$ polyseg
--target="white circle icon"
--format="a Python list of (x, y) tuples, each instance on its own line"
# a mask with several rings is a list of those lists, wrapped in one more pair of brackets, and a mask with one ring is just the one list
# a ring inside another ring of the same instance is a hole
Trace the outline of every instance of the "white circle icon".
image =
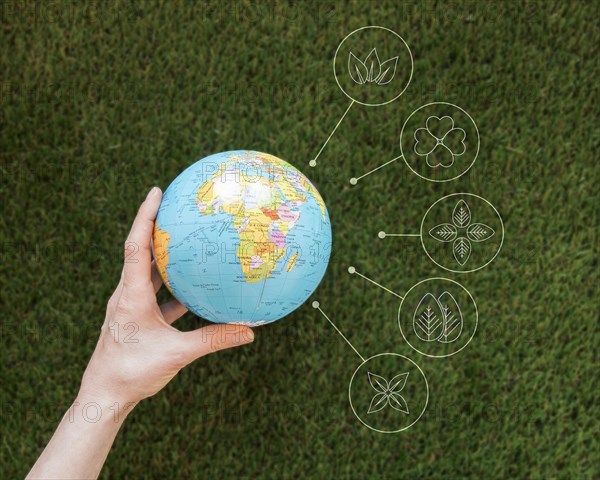
[(393, 353), (382, 353), (366, 359), (355, 371), (351, 379), (348, 392), (350, 404), (353, 412), (360, 422), (371, 430), (381, 433), (396, 433), (406, 430), (414, 425), (423, 415), (427, 407), (429, 396), (429, 388), (427, 380), (422, 370), (415, 362), (404, 356)]
[(402, 37), (395, 32), (387, 28), (379, 26), (366, 26), (352, 32), (343, 39), (336, 51), (333, 63), (334, 77), (338, 86), (345, 95), (353, 101), (366, 106), (380, 106), (392, 102), (402, 95), (411, 81), (413, 72), (413, 61), (412, 54), (407, 44)]
[(417, 352), (428, 357), (439, 358), (451, 356), (461, 351), (470, 343), (476, 332), (478, 323), (478, 311), (475, 301), (469, 291), (460, 284), (452, 280), (443, 278), (431, 278), (422, 281), (413, 286), (404, 296), (400, 305), (398, 315), (398, 322), (401, 333), (405, 341)]
[(430, 206), (426, 212), (421, 223), (420, 234), (421, 243), (428, 257), (437, 265), (446, 270), (457, 273), (466, 273), (473, 272), (485, 267), (494, 260), (499, 253), (504, 241), (504, 227), (502, 219), (496, 208), (489, 202), (478, 195), (467, 193), (457, 193), (443, 197)]
[(403, 159), (412, 172), (426, 180), (434, 182), (444, 182), (457, 179), (469, 170), (476, 160), (479, 152), (480, 144), (480, 138), (478, 129), (472, 117), (462, 108), (447, 102), (434, 102), (422, 106), (417, 109), (408, 117), (403, 126), (400, 135), (400, 148)]

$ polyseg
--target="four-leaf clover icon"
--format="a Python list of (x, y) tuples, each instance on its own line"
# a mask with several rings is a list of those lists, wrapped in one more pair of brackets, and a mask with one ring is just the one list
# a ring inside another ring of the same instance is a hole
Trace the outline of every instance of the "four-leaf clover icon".
[(429, 116), (426, 121), (425, 127), (415, 130), (414, 135), (415, 143), (414, 150), (417, 155), (425, 157), (427, 165), (432, 168), (441, 167), (446, 168), (451, 167), (454, 163), (455, 158), (464, 154), (466, 150), (465, 140), (466, 138), (466, 132), (461, 128), (455, 127), (453, 118), (449, 116)]
[(464, 200), (459, 200), (454, 208), (452, 216), (452, 223), (442, 223), (432, 228), (429, 232), (430, 236), (441, 242), (453, 242), (453, 256), (460, 265), (464, 265), (470, 257), (472, 249), (472, 242), (478, 243), (486, 241), (492, 237), (495, 233), (493, 229), (487, 225), (482, 223), (471, 223), (472, 217), (471, 212), (467, 204)]
[(371, 386), (377, 392), (372, 399), (367, 412), (369, 414), (382, 410), (387, 405), (398, 411), (409, 415), (409, 410), (406, 400), (399, 394), (403, 389), (410, 372), (401, 373), (395, 376), (388, 382), (384, 377), (368, 372), (368, 379)]

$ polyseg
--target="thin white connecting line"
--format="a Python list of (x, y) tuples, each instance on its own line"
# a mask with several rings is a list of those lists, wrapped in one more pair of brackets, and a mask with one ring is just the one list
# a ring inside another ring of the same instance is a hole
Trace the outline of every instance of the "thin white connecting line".
[(348, 270), (349, 273), (358, 275), (368, 281), (391, 294), (403, 300), (404, 297), (396, 293), (381, 285), (373, 280), (358, 272), (355, 268), (351, 266)]
[(377, 235), (382, 239), (389, 236), (392, 237), (421, 237), (421, 234), (411, 234), (387, 233), (382, 231)]
[(329, 318), (319, 306), (319, 302), (315, 301), (312, 305), (314, 309), (315, 308), (323, 315), (340, 335), (361, 359), (363, 363), (366, 361), (365, 359), (351, 343), (338, 328)]
[(357, 177), (350, 178), (350, 182), (353, 186), (357, 184), (359, 180), (365, 177), (386, 166), (404, 157), (401, 155), (385, 163), (366, 173), (361, 176)]
[(355, 102), (353, 99), (345, 112), (340, 119), (327, 139), (313, 160), (310, 161), (309, 164), (311, 167), (315, 167), (317, 164), (317, 160), (319, 156), (333, 135)]

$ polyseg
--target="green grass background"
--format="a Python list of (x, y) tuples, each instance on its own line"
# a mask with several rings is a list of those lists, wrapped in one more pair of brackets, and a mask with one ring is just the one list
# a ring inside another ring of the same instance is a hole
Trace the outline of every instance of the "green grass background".
[[(309, 303), (277, 324), (259, 328), (254, 345), (204, 358), (183, 371), (155, 398), (142, 402), (123, 426), (103, 471), (102, 478), (582, 478), (600, 478), (598, 434), (598, 119), (598, 4), (593, 2), (310, 3), (190, 2), (49, 3), (1, 2), (0, 56), (1, 100), (0, 118), (2, 287), (1, 478), (24, 477), (72, 400), (103, 321), (106, 302), (120, 277), (122, 245), (139, 203), (154, 183), (164, 188), (190, 163), (213, 152), (242, 148), (271, 152), (305, 171), (323, 194), (333, 222), (334, 246), (329, 271), (314, 297), (364, 357), (391, 350), (412, 357), (428, 375), (431, 396), (427, 412), (412, 429), (397, 435), (369, 432), (355, 419), (347, 399), (348, 383), (359, 359)], [(446, 273), (429, 261), (415, 239), (377, 239), (377, 231), (412, 232), (428, 206), (443, 195), (463, 191), (484, 196), (501, 211), (507, 233), (501, 254), (487, 268), (464, 276)], [(470, 346), (448, 359), (424, 359), (403, 342), (396, 323), (398, 299), (346, 273), (349, 265), (399, 293), (426, 277), (445, 276), (462, 282), (476, 298), (480, 313), (479, 329)], [(334, 83), (331, 66), (336, 46), (353, 29), (372, 24), (387, 26), (405, 37), (415, 59), (412, 85), (399, 100), (379, 108), (353, 107), (323, 152), (317, 170), (307, 166), (350, 103)], [(347, 180), (399, 155), (398, 136), (403, 122), (416, 107), (434, 100), (457, 103), (474, 117), (481, 134), (481, 150), (475, 166), (453, 183), (433, 184), (420, 179), (398, 161), (352, 188)], [(177, 326), (192, 329), (204, 322), (188, 314)]]

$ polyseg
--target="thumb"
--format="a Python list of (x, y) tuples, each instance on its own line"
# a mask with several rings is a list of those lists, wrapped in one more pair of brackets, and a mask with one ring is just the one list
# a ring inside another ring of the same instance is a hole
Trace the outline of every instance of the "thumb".
[(214, 324), (192, 331), (183, 333), (184, 344), (183, 348), (189, 363), (202, 356), (222, 350), (254, 342), (254, 334), (251, 328), (245, 326), (232, 324)]

